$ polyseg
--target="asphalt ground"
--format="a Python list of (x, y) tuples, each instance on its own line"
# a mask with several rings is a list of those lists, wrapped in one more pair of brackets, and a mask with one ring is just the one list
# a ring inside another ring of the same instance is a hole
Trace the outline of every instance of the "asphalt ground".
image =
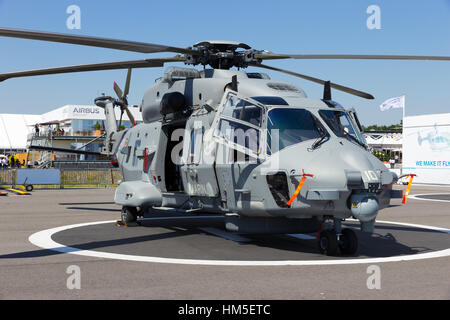
[[(450, 257), (445, 257), (410, 261), (323, 265), (237, 266), (143, 262), (86, 256), (43, 249), (32, 244), (28, 238), (38, 231), (75, 224), (119, 219), (120, 208), (113, 204), (114, 189), (79, 189), (75, 190), (35, 190), (31, 196), (10, 196), (0, 198), (0, 299), (242, 299), (450, 299)], [(450, 239), (447, 233), (401, 225), (378, 224), (373, 238), (359, 233), (360, 246), (357, 256), (332, 258), (318, 255), (314, 240), (299, 239), (288, 236), (245, 237), (248, 241), (240, 242), (225, 239), (204, 231), (208, 223), (201, 220), (188, 224), (154, 224), (145, 222), (143, 226), (120, 228), (111, 223), (105, 223), (69, 229), (54, 233), (51, 239), (60, 244), (86, 250), (119, 254), (180, 259), (259, 261), (307, 260), (312, 261), (359, 259), (404, 256), (438, 251), (450, 248)], [(380, 211), (377, 220), (432, 226), (450, 229), (450, 203), (430, 200), (448, 200), (450, 187), (412, 186), (411, 194), (435, 194), (424, 200), (409, 198), (406, 205), (401, 205), (401, 199), (392, 200), (391, 207)], [(69, 289), (67, 285), (72, 265), (80, 269), (80, 289)], [(374, 265), (380, 269), (380, 287), (369, 289)], [(219, 226), (221, 221), (215, 221), (212, 226)], [(353, 222), (348, 227), (357, 228)]]

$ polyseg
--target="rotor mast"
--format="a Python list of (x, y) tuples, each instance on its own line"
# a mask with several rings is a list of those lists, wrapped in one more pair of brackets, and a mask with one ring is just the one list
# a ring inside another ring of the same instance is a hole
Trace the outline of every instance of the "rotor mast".
[[(233, 67), (242, 68), (247, 68), (250, 64), (261, 63), (262, 59), (255, 59), (255, 53), (261, 53), (264, 51), (253, 50), (248, 44), (229, 41), (204, 41), (196, 44), (192, 47), (193, 54), (189, 53), (185, 54), (186, 58), (185, 64), (196, 65), (210, 66), (214, 69), (228, 70)], [(238, 50), (239, 49), (245, 49), (243, 50)]]

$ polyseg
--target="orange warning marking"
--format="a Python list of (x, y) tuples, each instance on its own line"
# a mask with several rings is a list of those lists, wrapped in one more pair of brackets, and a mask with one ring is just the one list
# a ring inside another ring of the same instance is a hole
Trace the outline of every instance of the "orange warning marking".
[(413, 179), (416, 175), (417, 174), (410, 174), (410, 179), (406, 190), (404, 194), (402, 204), (405, 204), (410, 191)]
[(292, 203), (297, 197), (300, 192), (303, 185), (306, 180), (307, 177), (314, 177), (314, 175), (310, 174), (305, 174), (304, 169), (302, 169), (302, 178), (297, 187), (296, 190), (293, 195), (287, 203), (288, 206), (289, 204), (289, 207)]

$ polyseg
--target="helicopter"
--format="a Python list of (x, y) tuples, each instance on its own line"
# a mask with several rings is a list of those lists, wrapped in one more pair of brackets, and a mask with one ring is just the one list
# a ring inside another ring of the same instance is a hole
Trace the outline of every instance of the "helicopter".
[[(176, 53), (174, 57), (102, 63), (24, 71), (0, 74), (0, 82), (12, 78), (75, 72), (120, 69), (128, 69), (124, 92), (115, 82), (114, 87), (117, 98), (103, 95), (95, 99), (95, 104), (104, 109), (106, 118), (106, 138), (101, 153), (110, 157), (113, 165), (120, 168), (124, 180), (116, 188), (114, 202), (122, 207), (121, 222), (127, 225), (155, 212), (178, 215), (223, 214), (225, 230), (242, 234), (273, 234), (316, 233), (319, 253), (333, 256), (339, 254), (354, 255), (358, 247), (358, 238), (352, 228), (342, 228), (342, 222), (351, 217), (359, 221), (362, 232), (373, 232), (378, 211), (389, 206), (391, 198), (402, 198), (402, 192), (392, 188), (398, 177), (369, 152), (356, 111), (344, 107), (332, 99), (331, 88), (366, 99), (375, 99), (371, 94), (325, 80), (263, 64), (266, 60), (289, 59), (355, 59), (434, 60), (449, 61), (450, 57), (438, 56), (364, 55), (334, 54), (279, 54), (264, 50), (257, 50), (244, 43), (229, 41), (203, 41), (186, 48), (147, 43), (35, 31), (0, 28), (0, 36), (55, 42), (145, 53), (168, 52)], [(135, 123), (127, 102), (132, 69), (162, 67), (168, 63), (183, 63), (193, 68), (171, 66), (146, 91), (139, 107), (144, 122), (119, 131), (114, 109), (119, 107), (122, 115), (127, 112), (130, 121)], [(283, 73), (322, 85), (325, 93), (321, 99), (308, 98), (304, 90), (290, 83), (274, 80), (263, 72), (244, 72), (246, 67), (255, 67)]]

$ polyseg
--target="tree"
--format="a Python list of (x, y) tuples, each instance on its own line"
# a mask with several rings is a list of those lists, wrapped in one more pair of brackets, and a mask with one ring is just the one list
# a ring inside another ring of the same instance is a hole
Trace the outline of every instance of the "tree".
[(384, 125), (384, 126), (372, 125), (365, 127), (366, 126), (362, 126), (364, 131), (366, 132), (369, 131), (402, 131), (403, 127), (402, 122), (401, 120), (399, 124), (395, 124), (388, 126)]

